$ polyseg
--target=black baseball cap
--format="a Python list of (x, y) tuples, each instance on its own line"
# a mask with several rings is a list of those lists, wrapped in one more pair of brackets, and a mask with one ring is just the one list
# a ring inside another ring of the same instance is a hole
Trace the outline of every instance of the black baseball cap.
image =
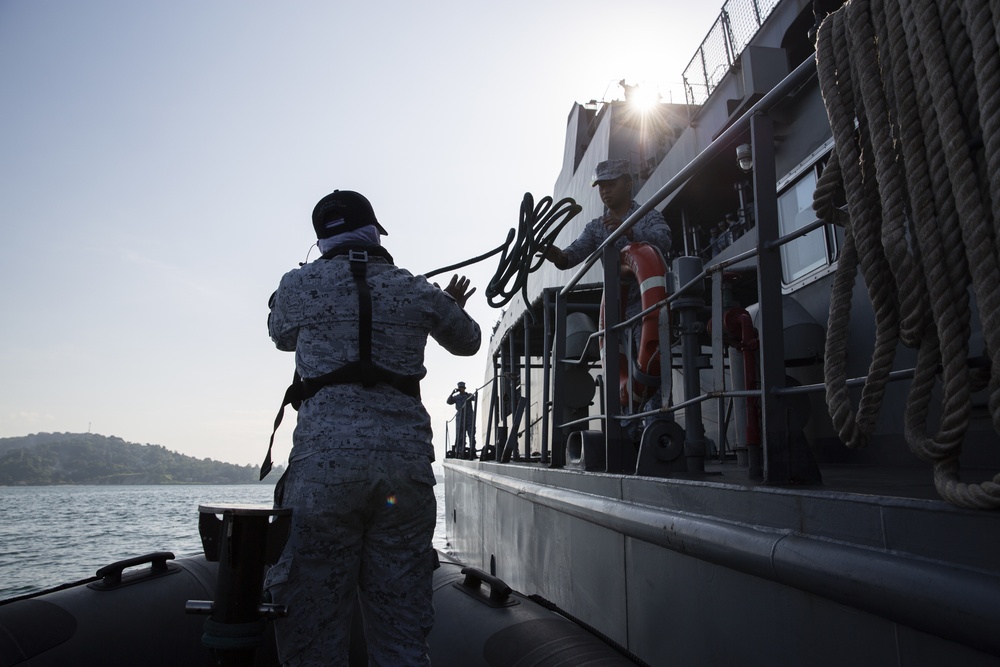
[(312, 214), (313, 223), (318, 239), (328, 238), (334, 235), (372, 225), (376, 227), (380, 235), (388, 235), (387, 231), (380, 225), (376, 218), (370, 202), (362, 195), (356, 192), (335, 190), (334, 192), (322, 198), (316, 205)]

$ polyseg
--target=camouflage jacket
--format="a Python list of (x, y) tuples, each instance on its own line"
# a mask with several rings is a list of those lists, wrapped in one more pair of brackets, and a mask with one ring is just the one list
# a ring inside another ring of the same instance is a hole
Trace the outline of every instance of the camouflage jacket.
[[(358, 293), (346, 254), (316, 261), (284, 274), (273, 298), (268, 323), (270, 336), (280, 350), (295, 351), (296, 369), (302, 378), (314, 378), (359, 359)], [(470, 356), (478, 351), (482, 339), (478, 324), (448, 295), (421, 276), (415, 276), (380, 257), (370, 257), (367, 276), (372, 298), (372, 362), (396, 374), (424, 376), (424, 353), (428, 334), (453, 355)], [(327, 386), (300, 406), (290, 462), (316, 453), (336, 449), (373, 449), (421, 453), (433, 459), (432, 433), (429, 416), (420, 400), (381, 383), (367, 389), (358, 383)]]
[[(632, 227), (633, 241), (646, 242), (658, 248), (666, 256), (671, 247), (671, 231), (659, 210), (653, 209), (645, 215)], [(567, 268), (574, 267), (595, 251), (610, 235), (602, 223), (603, 215), (588, 222), (583, 231), (577, 239), (564, 249), (568, 262)], [(630, 240), (624, 235), (615, 242), (615, 247), (620, 251)], [(632, 215), (640, 207), (633, 201), (628, 212), (623, 220)]]
[[(658, 248), (666, 260), (672, 241), (670, 229), (659, 210), (653, 209), (642, 217), (632, 228), (634, 238), (630, 240), (624, 234), (616, 241), (615, 246), (619, 251), (632, 241), (648, 243)], [(568, 268), (579, 264), (597, 249), (611, 235), (602, 223), (603, 215), (588, 222), (580, 236), (572, 243), (564, 249), (568, 262)], [(627, 284), (627, 293), (625, 307), (627, 318), (641, 311), (640, 293), (637, 285), (632, 281)], [(640, 206), (633, 200), (625, 219), (632, 215)]]

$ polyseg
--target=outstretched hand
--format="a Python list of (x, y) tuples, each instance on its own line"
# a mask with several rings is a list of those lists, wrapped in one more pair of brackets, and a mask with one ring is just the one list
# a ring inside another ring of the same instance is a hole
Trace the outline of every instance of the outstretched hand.
[(544, 253), (544, 258), (553, 263), (557, 268), (562, 269), (567, 268), (568, 260), (563, 250), (555, 246), (549, 246)]
[(468, 299), (476, 290), (476, 288), (469, 289), (470, 285), (469, 279), (464, 276), (460, 276), (456, 274), (452, 276), (448, 285), (442, 290), (451, 296), (463, 309)]

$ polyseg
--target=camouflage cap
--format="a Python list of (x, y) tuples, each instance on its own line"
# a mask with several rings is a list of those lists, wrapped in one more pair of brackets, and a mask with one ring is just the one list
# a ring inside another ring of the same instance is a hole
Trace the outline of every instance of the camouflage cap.
[(631, 175), (630, 161), (623, 159), (617, 159), (604, 161), (598, 164), (595, 170), (592, 186), (596, 186), (598, 182), (614, 180), (622, 176)]
[(385, 229), (379, 224), (369, 201), (362, 195), (356, 192), (335, 190), (317, 203), (312, 214), (312, 219), (318, 240), (370, 225), (375, 226), (380, 235), (387, 235)]

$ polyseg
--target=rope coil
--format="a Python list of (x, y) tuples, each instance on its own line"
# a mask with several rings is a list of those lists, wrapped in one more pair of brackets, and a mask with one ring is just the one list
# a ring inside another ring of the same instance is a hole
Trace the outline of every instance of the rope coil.
[(501, 254), (496, 272), (484, 290), (488, 304), (494, 308), (503, 308), (520, 290), (525, 304), (529, 304), (527, 292), (527, 282), (529, 275), (537, 270), (545, 260), (545, 254), (565, 225), (583, 209), (571, 197), (564, 198), (556, 204), (551, 196), (543, 197), (535, 207), (531, 193), (525, 193), (520, 209), (519, 224), (516, 230), (511, 228), (503, 244), (479, 256), (426, 273), (427, 278), (476, 263), (497, 254)]
[[(1000, 49), (997, 42), (998, 18), (990, 4), (976, 0), (852, 0), (823, 20), (816, 39), (819, 80), (834, 137), (835, 149), (814, 193), (814, 208), (821, 219), (845, 228), (845, 245), (839, 259), (831, 301), (826, 354), (827, 399), (834, 427), (847, 447), (865, 447), (873, 431), (899, 341), (917, 351), (917, 361), (904, 416), (906, 441), (915, 455), (934, 464), (935, 485), (942, 498), (965, 508), (1000, 509), (1000, 475), (978, 485), (961, 482), (959, 456), (971, 419), (973, 390), (987, 383), (994, 429), (1000, 431), (1000, 168)], [(876, 316), (875, 350), (856, 412), (846, 389), (847, 338), (851, 296), (859, 268)], [(986, 375), (970, 368), (971, 296), (975, 298), (989, 369)], [(928, 433), (927, 412), (940, 377), (941, 422), (936, 433)], [(847, 201), (848, 217), (835, 206), (838, 197)]]

